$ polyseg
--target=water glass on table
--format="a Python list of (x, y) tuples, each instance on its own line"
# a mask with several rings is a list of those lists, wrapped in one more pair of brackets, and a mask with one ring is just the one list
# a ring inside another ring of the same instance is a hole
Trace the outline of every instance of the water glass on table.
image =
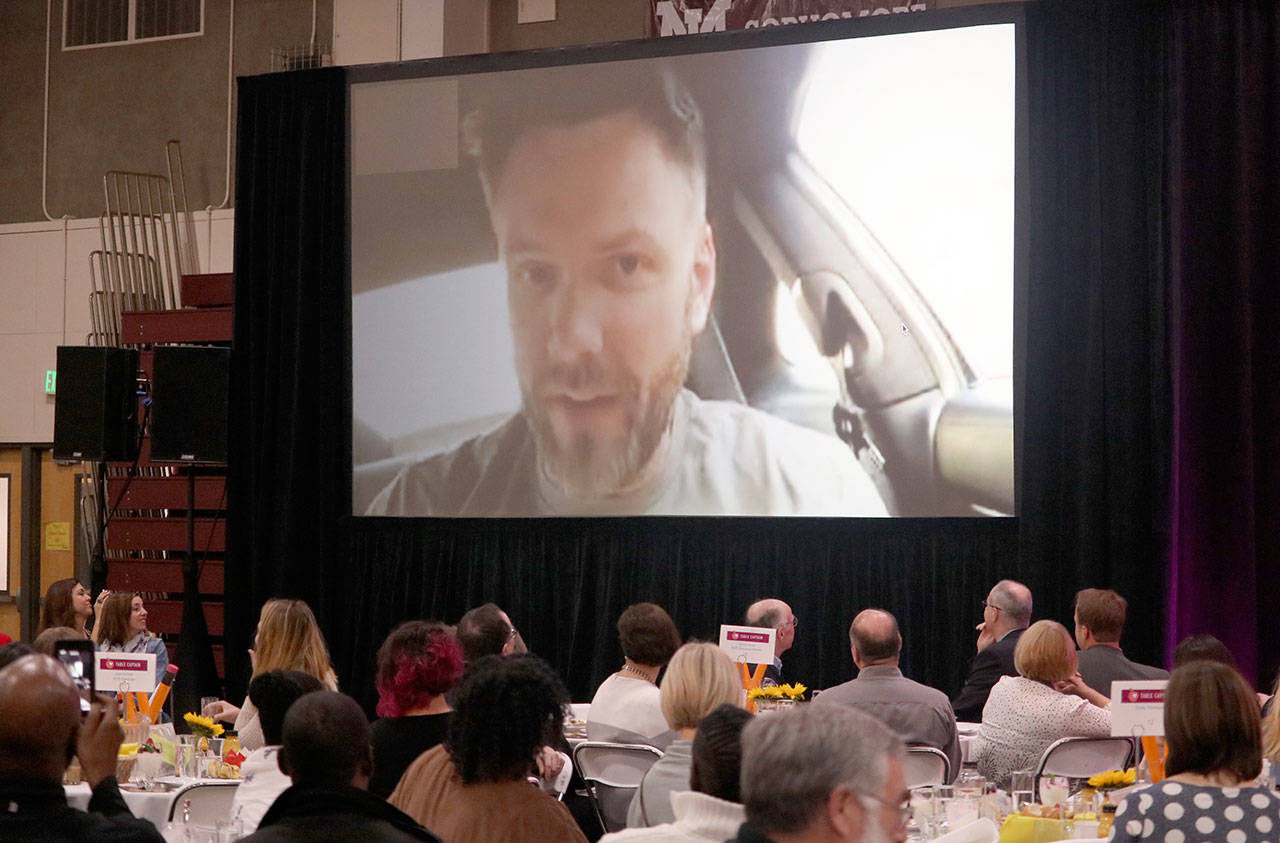
[(1024, 806), (1033, 802), (1035, 797), (1034, 792), (1034, 784), (1036, 771), (1032, 770), (1014, 771), (1011, 775), (1011, 783), (1010, 787), (1012, 802), (1011, 810), (1015, 813), (1021, 811)]

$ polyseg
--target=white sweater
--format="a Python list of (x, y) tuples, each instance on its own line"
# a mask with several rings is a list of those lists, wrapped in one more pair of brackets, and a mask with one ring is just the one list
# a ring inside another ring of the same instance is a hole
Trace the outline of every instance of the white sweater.
[(744, 821), (744, 808), (739, 804), (733, 803), (694, 791), (676, 791), (669, 795), (675, 818), (674, 822), (646, 828), (631, 828), (608, 834), (601, 838), (600, 843), (624, 843), (628, 841), (669, 841), (673, 843), (721, 843), (736, 836), (739, 827)]

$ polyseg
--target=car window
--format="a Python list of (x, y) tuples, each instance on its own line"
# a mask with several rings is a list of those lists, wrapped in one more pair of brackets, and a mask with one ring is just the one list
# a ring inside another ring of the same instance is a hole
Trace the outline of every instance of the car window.
[(1012, 372), (1013, 295), (1015, 54), (1013, 25), (992, 25), (817, 45), (795, 122), (795, 141), (802, 156), (858, 216), (892, 256), (945, 327), (968, 364), (980, 378), (1007, 376)]

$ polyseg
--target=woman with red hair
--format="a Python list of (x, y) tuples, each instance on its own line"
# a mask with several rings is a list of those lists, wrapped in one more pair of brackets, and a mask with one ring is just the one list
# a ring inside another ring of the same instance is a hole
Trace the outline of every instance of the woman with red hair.
[(379, 695), (377, 713), (380, 718), (372, 724), (374, 773), (368, 787), (371, 792), (385, 798), (392, 792), (406, 769), (423, 752), (443, 742), (447, 735), (452, 711), (444, 696), (462, 675), (464, 665), (462, 651), (448, 626), (435, 621), (408, 621), (394, 629), (378, 650), (376, 685)]

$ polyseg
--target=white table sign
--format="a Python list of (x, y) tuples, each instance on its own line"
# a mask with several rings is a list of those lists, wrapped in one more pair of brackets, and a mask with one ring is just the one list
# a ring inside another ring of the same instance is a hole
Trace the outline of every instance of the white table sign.
[(97, 652), (96, 656), (95, 669), (95, 691), (114, 694), (122, 691), (152, 693), (156, 686), (155, 671), (155, 654), (146, 653)]
[(1111, 690), (1112, 735), (1125, 737), (1142, 736), (1164, 736), (1163, 711), (1167, 680), (1133, 680), (1129, 681), (1113, 681)]
[(745, 662), (749, 664), (772, 664), (774, 657), (776, 629), (728, 625), (721, 625), (720, 632), (719, 646), (734, 662)]

